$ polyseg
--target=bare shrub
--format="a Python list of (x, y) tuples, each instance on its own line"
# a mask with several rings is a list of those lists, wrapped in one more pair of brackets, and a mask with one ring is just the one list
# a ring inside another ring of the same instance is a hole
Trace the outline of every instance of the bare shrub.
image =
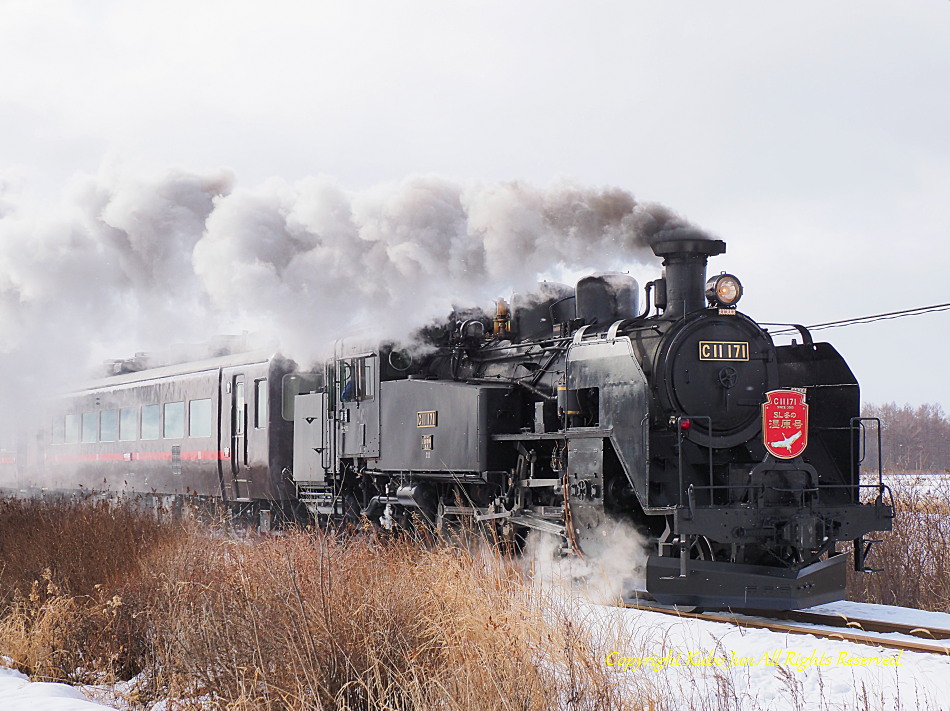
[(141, 670), (148, 655), (140, 610), (126, 604), (125, 597), (144, 585), (140, 564), (144, 557), (185, 532), (179, 524), (162, 523), (129, 505), (89, 498), (78, 501), (0, 500), (0, 654), (10, 659), (15, 667), (37, 679), (82, 683), (131, 677)]
[(872, 546), (866, 565), (881, 571), (873, 574), (849, 573), (848, 596), (852, 600), (938, 611), (950, 612), (950, 484), (940, 476), (893, 479), (896, 514), (892, 531), (874, 534), (879, 541)]
[(65, 593), (75, 595), (93, 595), (99, 586), (117, 583), (134, 573), (143, 555), (152, 550), (164, 539), (177, 536), (177, 527), (147, 515), (130, 504), (118, 504), (113, 501), (88, 497), (80, 500), (0, 499), (0, 606), (10, 602), (15, 594), (29, 595), (34, 582), (46, 577)]

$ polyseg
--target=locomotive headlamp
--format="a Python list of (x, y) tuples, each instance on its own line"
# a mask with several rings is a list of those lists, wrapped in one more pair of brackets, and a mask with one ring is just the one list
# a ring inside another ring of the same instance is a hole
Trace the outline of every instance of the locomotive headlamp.
[(707, 299), (711, 305), (726, 308), (733, 308), (742, 295), (742, 286), (738, 279), (732, 275), (723, 273), (707, 280), (705, 294)]

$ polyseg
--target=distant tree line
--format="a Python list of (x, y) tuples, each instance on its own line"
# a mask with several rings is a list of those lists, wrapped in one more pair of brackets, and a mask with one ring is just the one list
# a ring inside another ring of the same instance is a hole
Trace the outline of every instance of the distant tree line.
[[(881, 432), (884, 472), (894, 472), (943, 473), (950, 470), (950, 422), (939, 404), (924, 404), (915, 408), (909, 405), (900, 407), (893, 403), (883, 405), (865, 404), (862, 411), (863, 417), (878, 417), (881, 421)], [(865, 462), (866, 467), (877, 467), (877, 457), (872, 444), (868, 449), (868, 456)]]

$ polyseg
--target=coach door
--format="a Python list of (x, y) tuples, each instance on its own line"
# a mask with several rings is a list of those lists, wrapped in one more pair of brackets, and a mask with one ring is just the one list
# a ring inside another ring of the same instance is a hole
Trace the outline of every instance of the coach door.
[(247, 440), (247, 408), (245, 376), (241, 374), (231, 375), (227, 385), (228, 396), (226, 400), (230, 405), (230, 413), (228, 419), (230, 426), (230, 499), (237, 501), (249, 501), (248, 457)]

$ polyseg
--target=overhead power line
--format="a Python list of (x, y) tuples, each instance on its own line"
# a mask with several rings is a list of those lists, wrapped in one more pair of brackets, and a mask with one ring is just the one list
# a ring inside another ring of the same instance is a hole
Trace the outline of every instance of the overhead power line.
[[(806, 326), (807, 330), (814, 331), (847, 326), (921, 315), (936, 312), (950, 310), (950, 303), (943, 303), (934, 305), (878, 314), (864, 316)], [(797, 328), (791, 327), (770, 332), (774, 335), (778, 335), (797, 332)], [(760, 325), (792, 326), (791, 324), (777, 323), (764, 323)]]

